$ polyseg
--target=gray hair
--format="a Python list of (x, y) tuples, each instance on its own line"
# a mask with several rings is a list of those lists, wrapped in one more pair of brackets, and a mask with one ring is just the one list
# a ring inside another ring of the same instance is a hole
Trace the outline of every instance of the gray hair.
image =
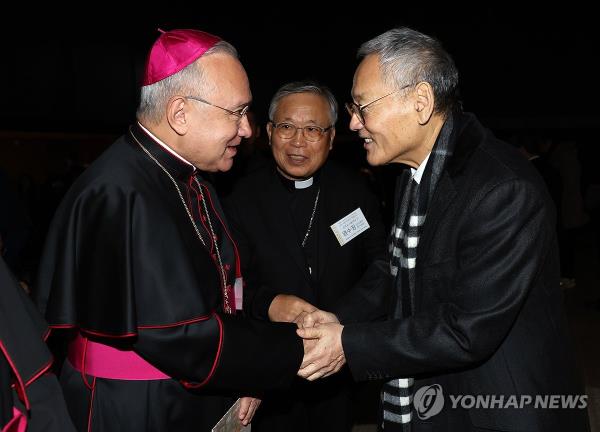
[(140, 101), (136, 115), (139, 120), (143, 120), (154, 125), (158, 124), (161, 120), (164, 114), (164, 108), (171, 97), (175, 95), (192, 95), (200, 96), (210, 88), (210, 83), (205, 80), (203, 70), (200, 64), (200, 60), (209, 55), (216, 53), (224, 53), (236, 58), (238, 58), (237, 50), (229, 43), (221, 40), (208, 50), (200, 57), (195, 61), (178, 72), (164, 79), (150, 85), (141, 87), (140, 96)]
[(429, 83), (432, 87), (435, 99), (435, 112), (447, 115), (461, 106), (458, 95), (458, 71), (452, 58), (444, 49), (439, 41), (432, 37), (406, 27), (400, 27), (388, 31), (362, 44), (358, 51), (358, 59), (363, 58), (371, 54), (379, 55), (379, 62), (384, 82), (399, 90), (408, 85), (414, 85), (423, 81)]
[(271, 122), (277, 109), (280, 101), (285, 97), (292, 94), (305, 93), (311, 93), (319, 95), (325, 98), (329, 106), (331, 126), (335, 125), (337, 120), (338, 106), (337, 102), (333, 94), (328, 88), (313, 81), (299, 81), (288, 83), (279, 88), (271, 100), (268, 113)]

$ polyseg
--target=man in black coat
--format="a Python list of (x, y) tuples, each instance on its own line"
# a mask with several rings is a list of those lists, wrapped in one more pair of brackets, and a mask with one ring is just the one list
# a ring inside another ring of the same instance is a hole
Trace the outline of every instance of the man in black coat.
[[(385, 243), (378, 202), (360, 175), (327, 160), (334, 139), (338, 105), (328, 89), (313, 82), (294, 82), (282, 86), (273, 97), (270, 105), (267, 131), (275, 163), (242, 179), (226, 202), (226, 210), (233, 235), (238, 245), (246, 284), (244, 292), (244, 308), (247, 313), (266, 320), (279, 321), (297, 321), (302, 313), (313, 311), (316, 307), (328, 309), (357, 282), (370, 263), (384, 255)], [(300, 380), (292, 389), (267, 396), (253, 424), (255, 431), (349, 431), (351, 427), (350, 378), (347, 373), (311, 385)]]
[[(307, 326), (320, 321), (320, 326), (298, 330), (306, 338), (320, 338), (315, 348), (305, 356), (300, 375), (311, 380), (334, 373), (346, 361), (356, 380), (385, 379), (382, 395), (382, 418), (385, 431), (588, 431), (586, 398), (579, 384), (562, 306), (555, 224), (555, 209), (541, 178), (517, 150), (498, 140), (471, 115), (461, 112), (457, 98), (458, 74), (451, 58), (435, 39), (410, 29), (400, 28), (389, 31), (364, 44), (359, 51), (361, 61), (355, 73), (352, 93), (354, 101), (347, 106), (351, 116), (350, 127), (363, 138), (369, 164), (403, 163), (410, 167), (400, 179), (390, 259), (371, 267), (366, 282), (346, 296), (329, 313), (316, 311), (303, 322)], [(374, 322), (384, 311), (388, 314), (387, 320)]]

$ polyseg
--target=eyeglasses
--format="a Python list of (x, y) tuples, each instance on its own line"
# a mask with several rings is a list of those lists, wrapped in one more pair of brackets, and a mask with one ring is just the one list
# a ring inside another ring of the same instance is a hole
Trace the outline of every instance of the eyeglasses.
[(237, 122), (239, 123), (243, 117), (247, 114), (249, 108), (249, 104), (237, 110), (233, 111), (223, 107), (216, 105), (196, 96), (185, 96), (186, 98), (201, 102), (220, 109), (224, 111), (233, 116), (237, 117)]
[(333, 124), (328, 127), (324, 128), (317, 126), (310, 125), (310, 126), (299, 127), (287, 122), (275, 123), (272, 121), (269, 122), (272, 123), (275, 130), (278, 136), (283, 139), (290, 139), (296, 136), (298, 130), (302, 130), (304, 138), (308, 141), (313, 142), (319, 141), (323, 136), (326, 132), (333, 128)]
[(353, 101), (345, 104), (345, 106), (350, 116), (356, 115), (359, 121), (365, 126), (365, 109), (371, 105), (391, 95), (411, 86), (413, 84), (409, 84), (376, 99), (366, 104), (359, 105)]

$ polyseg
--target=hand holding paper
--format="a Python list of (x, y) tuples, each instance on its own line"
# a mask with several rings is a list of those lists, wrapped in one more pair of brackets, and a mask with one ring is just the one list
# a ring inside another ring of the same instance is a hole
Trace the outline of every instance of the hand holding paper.
[(211, 430), (211, 432), (248, 432), (251, 427), (246, 425), (251, 421), (255, 411), (260, 403), (260, 400), (250, 397), (244, 397), (238, 399), (229, 409)]
[(251, 422), (253, 417), (261, 402), (261, 400), (256, 398), (250, 397), (243, 397), (240, 399), (239, 418), (243, 425), (246, 426)]

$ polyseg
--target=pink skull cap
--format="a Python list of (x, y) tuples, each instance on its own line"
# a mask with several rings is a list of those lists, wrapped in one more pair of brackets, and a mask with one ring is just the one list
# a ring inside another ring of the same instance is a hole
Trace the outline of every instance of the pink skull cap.
[(161, 34), (153, 45), (147, 59), (146, 65), (142, 82), (143, 86), (150, 85), (166, 78), (178, 72), (196, 60), (222, 39), (213, 35), (202, 31), (190, 29), (182, 29), (167, 31), (160, 30)]

